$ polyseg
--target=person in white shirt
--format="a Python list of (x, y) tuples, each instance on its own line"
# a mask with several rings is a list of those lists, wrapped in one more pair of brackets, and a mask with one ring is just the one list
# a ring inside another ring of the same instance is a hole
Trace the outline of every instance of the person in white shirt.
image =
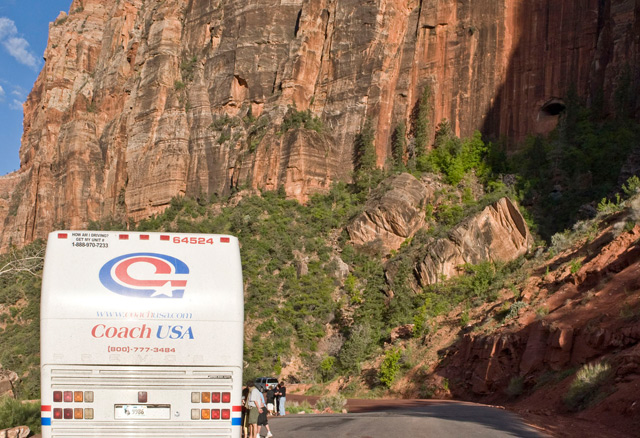
[(262, 401), (262, 395), (258, 389), (252, 384), (249, 390), (249, 416), (248, 420), (249, 428), (249, 438), (258, 438), (259, 428), (257, 424), (259, 414), (263, 409), (267, 409)]

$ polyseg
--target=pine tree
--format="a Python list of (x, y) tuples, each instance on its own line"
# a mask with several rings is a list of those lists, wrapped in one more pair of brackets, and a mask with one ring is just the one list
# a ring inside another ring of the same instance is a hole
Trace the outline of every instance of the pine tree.
[(406, 127), (404, 121), (401, 121), (396, 127), (393, 133), (392, 138), (392, 152), (393, 164), (394, 168), (400, 170), (404, 170), (405, 166), (404, 159), (406, 151)]

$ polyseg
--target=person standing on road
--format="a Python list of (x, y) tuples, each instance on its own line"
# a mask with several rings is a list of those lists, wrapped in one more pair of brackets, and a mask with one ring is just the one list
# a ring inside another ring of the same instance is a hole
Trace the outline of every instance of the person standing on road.
[(278, 413), (280, 416), (284, 416), (285, 414), (286, 390), (285, 381), (281, 381), (278, 385), (276, 389), (276, 394), (279, 398), (278, 409)]
[(267, 433), (266, 438), (270, 438), (273, 437), (269, 426), (267, 417), (268, 409), (266, 408), (264, 395), (265, 394), (261, 393), (262, 399), (263, 409), (260, 413), (257, 420), (258, 436), (260, 436), (260, 432), (263, 426), (267, 429)]
[(276, 411), (275, 398), (275, 388), (271, 387), (268, 388), (266, 392), (266, 398), (267, 408), (268, 410), (270, 415), (276, 415)]
[(266, 409), (263, 402), (262, 395), (258, 389), (250, 382), (249, 397), (249, 414), (248, 418), (249, 430), (249, 438), (258, 438), (258, 435), (260, 427), (258, 425), (258, 417), (262, 409)]

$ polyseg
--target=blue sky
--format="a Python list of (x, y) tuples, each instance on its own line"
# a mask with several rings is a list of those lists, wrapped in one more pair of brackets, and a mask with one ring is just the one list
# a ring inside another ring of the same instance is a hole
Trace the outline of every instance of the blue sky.
[(72, 0), (0, 0), (0, 176), (19, 169), (19, 150), (23, 124), (22, 104), (25, 100), (44, 64), (43, 57), (47, 42), (49, 22), (54, 22), (60, 11), (68, 12)]

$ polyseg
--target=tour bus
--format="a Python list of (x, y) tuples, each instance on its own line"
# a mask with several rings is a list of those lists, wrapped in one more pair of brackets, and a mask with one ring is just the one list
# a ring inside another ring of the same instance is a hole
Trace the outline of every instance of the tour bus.
[(42, 438), (93, 437), (186, 437), (193, 438), (230, 437), (239, 438), (241, 434), (241, 400), (243, 357), (243, 283), (238, 239), (227, 235), (88, 231), (57, 231), (49, 234), (44, 265), (41, 302), (41, 352)]

